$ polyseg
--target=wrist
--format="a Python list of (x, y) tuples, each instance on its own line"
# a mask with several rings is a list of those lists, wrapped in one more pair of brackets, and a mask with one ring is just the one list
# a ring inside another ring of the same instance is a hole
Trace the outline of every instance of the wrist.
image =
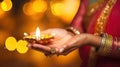
[(100, 36), (96, 36), (91, 34), (88, 34), (87, 39), (88, 37), (88, 43), (90, 46), (99, 47), (100, 47), (102, 38)]
[[(84, 34), (81, 34), (77, 36), (80, 37), (79, 42), (80, 45), (85, 46), (87, 45), (90, 44), (90, 38), (89, 37), (90, 35), (89, 34), (86, 34), (84, 33)], [(82, 41), (82, 44), (81, 44), (81, 41)], [(82, 39), (82, 40), (81, 39)]]
[(84, 34), (86, 35), (85, 38), (85, 45), (90, 45), (90, 47), (92, 43), (91, 38), (92, 35), (90, 34)]

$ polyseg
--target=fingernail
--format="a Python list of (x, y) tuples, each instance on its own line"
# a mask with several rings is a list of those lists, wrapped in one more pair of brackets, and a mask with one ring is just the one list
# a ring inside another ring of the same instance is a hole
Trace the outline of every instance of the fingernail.
[(62, 53), (64, 50), (64, 48), (61, 48), (59, 51), (59, 53)]

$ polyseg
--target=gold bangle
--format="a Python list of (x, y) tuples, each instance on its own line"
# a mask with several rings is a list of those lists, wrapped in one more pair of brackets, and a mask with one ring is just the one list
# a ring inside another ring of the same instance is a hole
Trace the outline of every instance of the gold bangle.
[(106, 35), (104, 33), (102, 37), (101, 46), (99, 48), (98, 53), (102, 54), (101, 53), (102, 51), (105, 46), (106, 39)]
[(76, 28), (72, 27), (68, 27), (66, 30), (73, 33), (75, 35), (79, 35), (80, 33)]
[(107, 37), (106, 43), (106, 47), (104, 48), (105, 52), (105, 56), (108, 55), (109, 55), (112, 45), (112, 43), (113, 39), (111, 35), (107, 35), (108, 39)]
[(99, 53), (104, 56), (106, 56), (110, 54), (112, 45), (112, 41), (113, 39), (111, 35), (105, 34), (106, 39), (105, 39), (104, 43), (104, 47), (101, 43), (101, 47), (99, 49)]

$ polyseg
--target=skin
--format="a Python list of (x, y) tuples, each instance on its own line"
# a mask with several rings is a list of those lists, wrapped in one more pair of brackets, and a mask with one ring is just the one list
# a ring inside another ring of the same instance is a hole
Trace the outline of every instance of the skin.
[(89, 45), (90, 46), (98, 47), (102, 44), (101, 43), (102, 38), (101, 37), (90, 34), (83, 33), (78, 35), (73, 35), (73, 33), (69, 32), (64, 29), (56, 28), (52, 28), (54, 29), (48, 29), (42, 32), (42, 34), (46, 33), (44, 34), (49, 34), (54, 33), (55, 35), (53, 40), (50, 41), (52, 42), (47, 45), (40, 44), (34, 43), (29, 43), (28, 46), (29, 48), (44, 52), (44, 54), (47, 56), (52, 54), (50, 52), (51, 48), (55, 48), (56, 49), (56, 53), (54, 54), (59, 55), (66, 55), (73, 51), (74, 50), (83, 46)]

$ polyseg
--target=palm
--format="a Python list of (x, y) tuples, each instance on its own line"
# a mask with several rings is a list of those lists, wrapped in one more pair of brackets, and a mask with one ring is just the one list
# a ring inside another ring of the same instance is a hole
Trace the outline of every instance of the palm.
[(55, 34), (54, 39), (50, 45), (48, 46), (54, 47), (58, 47), (63, 45), (64, 44), (72, 37), (71, 34), (69, 34), (66, 30), (62, 29), (55, 28), (53, 29), (49, 29), (42, 32), (42, 33), (49, 34), (54, 33)]

